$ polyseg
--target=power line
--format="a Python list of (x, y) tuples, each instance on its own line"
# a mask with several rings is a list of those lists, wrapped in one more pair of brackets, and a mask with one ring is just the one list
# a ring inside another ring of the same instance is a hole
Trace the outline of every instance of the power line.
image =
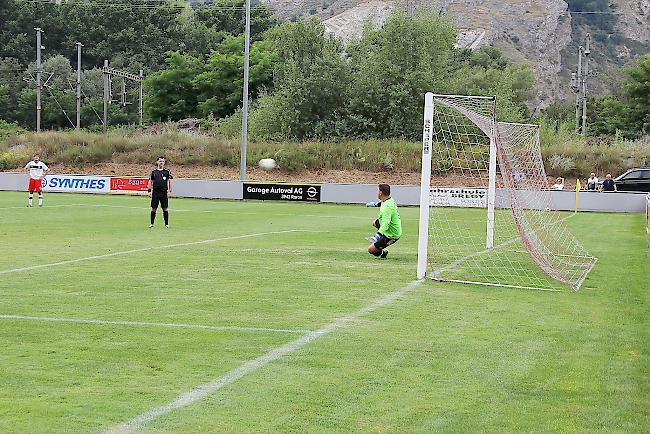
[[(97, 117), (101, 124), (103, 124), (103, 121), (101, 117), (97, 111), (96, 111), (91, 102), (88, 103), (90, 104), (88, 104)], [(90, 99), (83, 89), (83, 87), (80, 87), (81, 92), (86, 100), (90, 100)], [(69, 85), (72, 87), (73, 84), (72, 83), (70, 79), (68, 78)]]
[[(137, 8), (156, 9), (160, 8), (181, 9), (194, 9), (188, 5), (171, 4), (165, 0), (141, 0), (137, 3), (123, 2), (113, 2), (109, 0), (64, 0), (59, 4), (55, 3), (54, 0), (18, 0), (19, 2), (49, 5), (56, 6), (80, 6), (84, 7), (101, 6), (104, 8)], [(242, 1), (242, 5), (222, 5), (213, 3), (200, 5), (195, 9), (208, 8), (226, 10), (245, 10), (245, 5)], [(608, 11), (575, 11), (567, 10), (559, 14), (586, 15), (624, 15), (620, 13)]]
[(63, 113), (72, 126), (73, 127), (75, 127), (75, 125), (68, 115), (66, 111), (59, 102), (55, 95), (53, 93), (50, 88), (50, 86), (42, 86), (46, 88), (48, 92), (52, 97), (57, 105)]
[(599, 15), (623, 15), (623, 14), (615, 12), (601, 11), (569, 11), (571, 10), (563, 12), (563, 14), (567, 14), (568, 13), (574, 15), (574, 14), (579, 15), (592, 15), (590, 14)]
[[(32, 3), (36, 5), (51, 5), (56, 7), (75, 6), (90, 8), (95, 6), (99, 6), (103, 8), (136, 9), (153, 10), (164, 9), (187, 10), (192, 10), (191, 6), (171, 4), (158, 0), (149, 1), (148, 0), (143, 3), (138, 3), (112, 2), (105, 0), (99, 0), (88, 2), (81, 0), (76, 0), (68, 1), (57, 4), (49, 0), (19, 0), (25, 3)], [(244, 11), (246, 6), (232, 5), (206, 4), (196, 9), (209, 8), (226, 11)]]

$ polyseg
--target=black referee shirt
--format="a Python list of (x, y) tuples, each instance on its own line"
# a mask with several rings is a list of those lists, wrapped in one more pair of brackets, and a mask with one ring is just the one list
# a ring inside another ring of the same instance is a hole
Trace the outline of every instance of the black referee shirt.
[(167, 192), (168, 179), (174, 179), (171, 173), (168, 169), (158, 170), (157, 168), (152, 171), (150, 178), (153, 183), (153, 191)]

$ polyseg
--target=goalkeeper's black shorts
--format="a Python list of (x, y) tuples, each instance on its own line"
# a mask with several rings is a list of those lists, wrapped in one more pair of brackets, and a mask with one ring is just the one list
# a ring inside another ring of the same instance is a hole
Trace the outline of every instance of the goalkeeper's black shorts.
[(382, 234), (380, 234), (380, 236), (379, 240), (374, 243), (375, 248), (382, 250), (393, 244), (399, 240), (400, 239), (393, 239), (389, 238)]

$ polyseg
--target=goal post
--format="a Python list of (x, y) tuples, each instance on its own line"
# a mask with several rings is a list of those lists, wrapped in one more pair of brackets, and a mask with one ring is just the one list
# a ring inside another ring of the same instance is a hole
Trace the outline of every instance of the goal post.
[(488, 177), (487, 206), (487, 222), (486, 245), (486, 249), (492, 249), (494, 246), (494, 218), (496, 190), (496, 168), (497, 152), (495, 140), (490, 137), (490, 143)]
[(539, 127), (535, 125), (498, 122), (496, 116), (496, 101), (495, 97), (451, 95), (438, 95), (426, 93), (423, 130), (417, 277), (489, 285), (544, 289), (579, 288), (596, 261), (573, 236), (564, 222), (566, 218), (557, 211), (544, 169), (539, 142)]
[(430, 187), (431, 171), (431, 157), (433, 134), (434, 94), (430, 92), (425, 94), (425, 103), (423, 125), (422, 154), (421, 182), (419, 216), (418, 254), (417, 273), (417, 279), (423, 279), (426, 273), (429, 220)]

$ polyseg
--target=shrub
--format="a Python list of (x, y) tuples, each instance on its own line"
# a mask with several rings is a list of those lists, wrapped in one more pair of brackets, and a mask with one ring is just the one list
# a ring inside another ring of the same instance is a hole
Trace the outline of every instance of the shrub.
[[(231, 167), (239, 167), (240, 140), (219, 135), (199, 134), (179, 130), (172, 124), (164, 124), (154, 127), (155, 135), (136, 128), (113, 129), (106, 135), (85, 131), (27, 133), (20, 131), (0, 142), (0, 171), (21, 168), (35, 151), (41, 152), (43, 159), (49, 163), (79, 166), (110, 162), (121, 163), (152, 163), (158, 155), (165, 155), (173, 165), (217, 165)], [(419, 172), (421, 162), (421, 143), (401, 139), (382, 139), (296, 142), (253, 139), (249, 142), (247, 160), (250, 166), (256, 165), (260, 158), (275, 158), (281, 170), (289, 172), (324, 169), (411, 172)], [(632, 167), (650, 165), (650, 136), (634, 141), (594, 138), (587, 140), (574, 136), (561, 137), (543, 145), (541, 151), (548, 175), (587, 177), (590, 172), (618, 174)], [(483, 168), (488, 164), (485, 148), (465, 145), (462, 150)], [(434, 158), (434, 173), (443, 174), (459, 164), (445, 159)], [(439, 144), (433, 143), (432, 155), (440, 155)]]

